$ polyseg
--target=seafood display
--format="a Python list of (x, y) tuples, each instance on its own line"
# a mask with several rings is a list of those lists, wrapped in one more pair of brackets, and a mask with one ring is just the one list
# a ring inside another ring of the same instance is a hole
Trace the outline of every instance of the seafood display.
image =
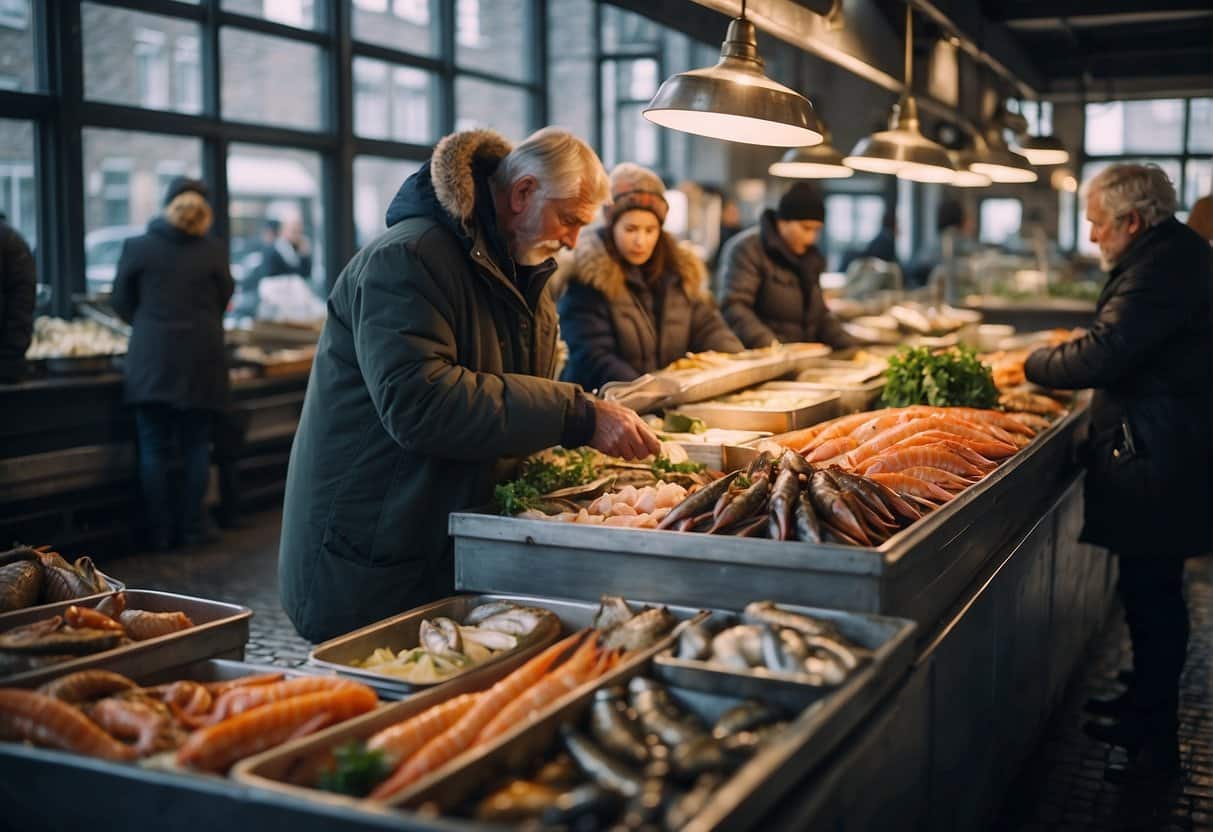
[(157, 612), (126, 608), (126, 594), (120, 591), (102, 599), (95, 608), (71, 605), (63, 613), (0, 632), (0, 676), (6, 676), (113, 649), (122, 645), (154, 638), (194, 627), (192, 620), (183, 612)]
[(688, 492), (686, 488), (676, 483), (662, 483), (656, 486), (643, 486), (639, 489), (629, 484), (616, 491), (609, 492), (595, 498), (585, 507), (569, 506), (577, 510), (562, 511), (552, 515), (536, 509), (525, 510), (516, 516), (526, 519), (539, 519), (583, 524), (655, 529), (668, 513), (686, 498)]
[(260, 674), (222, 682), (179, 681), (143, 688), (126, 677), (104, 670), (85, 670), (56, 679), (35, 691), (0, 687), (0, 737), (113, 761), (143, 761), (220, 774), (240, 759), (361, 714), (377, 707), (377, 695), (364, 685), (334, 677), (302, 677), (284, 681), (281, 673)]
[(32, 359), (103, 356), (125, 354), (128, 348), (128, 338), (113, 331), (92, 320), (82, 319), (70, 321), (53, 317), (41, 316), (35, 319), (33, 336), (25, 358)]
[(597, 689), (586, 714), (563, 725), (545, 754), (525, 771), (487, 784), (454, 813), (484, 822), (578, 829), (681, 829), (702, 810), (717, 789), (766, 743), (788, 725), (784, 712), (758, 700), (740, 700), (718, 713), (700, 704), (697, 708), (679, 698), (679, 692), (652, 678), (636, 675), (628, 684)]
[(559, 630), (560, 623), (555, 614), (546, 609), (520, 606), (504, 601), (495, 601), (476, 607), (465, 616), (462, 624), (444, 616), (423, 620), (420, 625), (417, 645), (396, 651), (388, 648), (376, 648), (366, 659), (354, 662), (353, 666), (397, 678), (412, 684), (436, 684), (500, 655), (530, 643), (545, 631)]
[(910, 501), (875, 480), (837, 467), (817, 467), (789, 448), (778, 456), (764, 450), (745, 471), (736, 471), (694, 493), (667, 514), (658, 528), (686, 531), (822, 543), (841, 543), (870, 546), (877, 545), (930, 510), (926, 504)]
[(113, 588), (97, 570), (90, 557), (84, 556), (71, 563), (47, 547), (34, 548), (18, 547), (0, 554), (0, 614), (43, 604), (72, 600), (86, 596), (109, 591)]
[(843, 683), (866, 659), (868, 651), (844, 638), (830, 622), (781, 608), (770, 601), (757, 601), (746, 606), (742, 623), (727, 627), (713, 634), (706, 622), (685, 629), (680, 635), (675, 654), (679, 660), (702, 662), (732, 671), (786, 674), (799, 677), (802, 683), (818, 686), (835, 686)]

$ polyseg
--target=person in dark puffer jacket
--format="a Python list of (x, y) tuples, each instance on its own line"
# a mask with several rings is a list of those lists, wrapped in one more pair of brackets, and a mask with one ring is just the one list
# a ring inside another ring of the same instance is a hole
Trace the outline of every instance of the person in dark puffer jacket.
[(721, 317), (707, 287), (706, 268), (697, 256), (661, 228), (668, 212), (663, 181), (654, 172), (633, 163), (621, 163), (611, 173), (612, 204), (605, 209), (605, 226), (583, 236), (575, 251), (574, 268), (559, 304), (561, 333), (569, 347), (569, 359), (561, 378), (594, 390), (611, 381), (628, 381), (663, 367), (690, 351), (740, 352), (742, 345)]
[(1099, 244), (1101, 264), (1109, 273), (1090, 332), (1061, 345), (1032, 352), (1024, 366), (1027, 379), (1042, 386), (1065, 389), (1096, 388), (1090, 408), (1090, 431), (1079, 452), (1086, 468), (1084, 525), (1080, 540), (1112, 549), (1119, 559), (1119, 590), (1133, 646), (1134, 683), (1121, 699), (1088, 703), (1091, 710), (1121, 717), (1117, 725), (1088, 724), (1088, 734), (1129, 749), (1134, 775), (1166, 775), (1178, 769), (1177, 716), (1180, 676), (1185, 663), (1189, 626), (1183, 591), (1184, 558), (1213, 551), (1213, 487), (1213, 263), (1207, 243), (1173, 217), (1177, 201), (1173, 186), (1159, 167), (1125, 164), (1108, 167), (1088, 184), (1087, 215), (1092, 224), (1091, 241)]
[(32, 339), (37, 282), (35, 261), (27, 243), (17, 230), (8, 224), (6, 216), (0, 211), (0, 384), (18, 382), (24, 378), (26, 367), (24, 358)]
[(814, 243), (824, 225), (825, 211), (824, 199), (817, 187), (799, 181), (783, 195), (776, 211), (765, 210), (758, 226), (740, 233), (730, 240), (721, 257), (722, 310), (725, 319), (747, 348), (765, 347), (775, 342), (822, 342), (836, 349), (852, 346), (854, 342), (826, 306), (819, 282), (826, 261)]
[[(139, 451), (140, 482), (152, 549), (163, 550), (180, 542), (193, 543), (215, 539), (215, 533), (209, 529), (202, 508), (209, 468), (211, 422), (228, 404), (228, 380), (224, 349), (223, 314), (234, 289), (225, 243), (208, 234), (213, 218), (205, 183), (179, 176), (169, 186), (164, 213), (150, 222), (146, 233), (125, 242), (118, 264), (111, 301), (116, 312), (133, 326), (125, 368), (125, 400), (135, 406)], [(179, 441), (184, 463), (184, 479), (180, 494), (174, 495), (168, 484), (170, 459), (175, 441)]]

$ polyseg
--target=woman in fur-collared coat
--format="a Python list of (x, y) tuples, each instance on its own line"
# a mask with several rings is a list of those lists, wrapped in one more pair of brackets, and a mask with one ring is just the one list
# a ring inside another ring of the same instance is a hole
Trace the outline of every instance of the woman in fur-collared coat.
[(607, 207), (604, 227), (584, 234), (574, 253), (574, 268), (559, 304), (560, 328), (570, 354), (562, 378), (594, 390), (611, 381), (627, 381), (661, 368), (688, 352), (708, 351), (737, 352), (744, 348), (718, 312), (708, 288), (703, 262), (661, 228), (668, 211), (662, 180), (653, 172), (632, 163), (619, 164), (611, 173), (612, 204)]

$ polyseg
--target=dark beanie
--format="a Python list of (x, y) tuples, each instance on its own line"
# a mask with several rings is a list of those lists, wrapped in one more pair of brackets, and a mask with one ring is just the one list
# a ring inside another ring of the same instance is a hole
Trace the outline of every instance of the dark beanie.
[(962, 205), (958, 201), (952, 200), (945, 200), (939, 204), (937, 211), (937, 230), (942, 231), (949, 228), (962, 226), (965, 218), (965, 213)]
[(820, 190), (815, 186), (807, 182), (798, 182), (791, 187), (781, 198), (778, 204), (777, 215), (778, 219), (795, 221), (804, 220), (813, 220), (824, 222), (825, 218), (825, 207), (824, 198)]
[(209, 201), (209, 190), (203, 181), (184, 176), (178, 176), (171, 181), (167, 189), (164, 202), (166, 206), (175, 198), (185, 192), (194, 192)]

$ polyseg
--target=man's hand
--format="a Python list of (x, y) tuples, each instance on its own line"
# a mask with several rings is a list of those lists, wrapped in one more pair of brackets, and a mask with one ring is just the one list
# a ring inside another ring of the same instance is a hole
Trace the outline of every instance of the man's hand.
[(607, 400), (594, 400), (596, 415), (595, 429), (588, 445), (603, 453), (628, 459), (637, 459), (656, 454), (661, 450), (659, 440), (638, 415), (628, 408)]

